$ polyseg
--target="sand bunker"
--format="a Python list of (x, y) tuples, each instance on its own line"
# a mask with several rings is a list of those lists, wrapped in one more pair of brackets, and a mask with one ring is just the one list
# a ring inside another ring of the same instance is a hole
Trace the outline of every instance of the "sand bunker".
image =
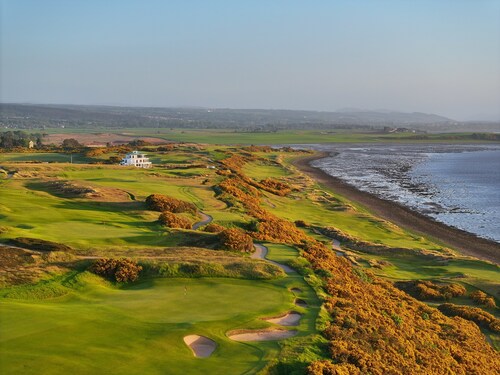
[(204, 358), (209, 357), (213, 352), (216, 348), (217, 344), (212, 340), (206, 337), (197, 335), (188, 335), (183, 338), (186, 345), (190, 347), (195, 357)]
[(303, 291), (299, 288), (295, 288), (297, 287), (289, 289), (292, 291), (290, 292), (296, 293), (300, 293)]
[(307, 302), (301, 299), (295, 299), (294, 303), (295, 303), (296, 306), (302, 307), (304, 308), (308, 306)]
[(281, 316), (273, 318), (265, 319), (268, 322), (284, 326), (295, 326), (299, 325), (300, 320), (302, 316), (300, 313), (292, 311)]
[(276, 329), (274, 330), (244, 330), (234, 331), (228, 334), (228, 336), (231, 340), (238, 341), (273, 341), (286, 339), (295, 336), (298, 332), (294, 330), (280, 330)]

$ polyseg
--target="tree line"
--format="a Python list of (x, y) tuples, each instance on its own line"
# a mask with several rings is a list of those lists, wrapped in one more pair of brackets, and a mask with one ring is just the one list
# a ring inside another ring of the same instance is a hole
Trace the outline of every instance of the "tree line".
[(22, 131), (8, 131), (0, 133), (0, 148), (9, 149), (20, 147), (28, 147), (31, 140), (37, 147), (41, 147), (43, 135), (38, 133), (34, 134), (30, 134)]

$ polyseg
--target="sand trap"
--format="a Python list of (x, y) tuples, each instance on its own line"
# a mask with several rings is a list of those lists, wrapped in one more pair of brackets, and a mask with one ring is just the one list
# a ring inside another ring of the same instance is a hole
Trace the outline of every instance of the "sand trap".
[(186, 345), (190, 347), (195, 357), (204, 358), (209, 357), (213, 352), (216, 348), (217, 344), (212, 340), (206, 337), (197, 335), (188, 335), (183, 338)]
[(299, 325), (300, 320), (302, 316), (300, 313), (293, 311), (280, 316), (274, 318), (264, 319), (268, 322), (284, 326), (295, 326)]
[(234, 331), (227, 336), (232, 340), (239, 341), (273, 341), (286, 339), (295, 336), (298, 332), (294, 330), (280, 330), (276, 329), (274, 330), (244, 330)]
[(302, 307), (304, 308), (308, 306), (307, 302), (301, 299), (295, 299), (294, 303), (295, 303), (296, 306)]
[(289, 289), (292, 291), (290, 292), (296, 293), (300, 293), (303, 291), (299, 288), (295, 288), (297, 287)]

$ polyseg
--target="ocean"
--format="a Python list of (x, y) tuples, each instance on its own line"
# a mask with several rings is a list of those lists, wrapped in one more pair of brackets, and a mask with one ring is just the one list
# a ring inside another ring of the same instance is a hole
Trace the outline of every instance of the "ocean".
[(323, 144), (302, 146), (328, 152), (330, 156), (313, 162), (313, 166), (320, 168), (330, 175), (339, 178), (361, 190), (367, 191), (385, 199), (395, 201), (444, 223), (475, 234), (481, 237), (500, 242), (500, 145), (445, 145), (441, 144), (411, 145), (358, 145)]

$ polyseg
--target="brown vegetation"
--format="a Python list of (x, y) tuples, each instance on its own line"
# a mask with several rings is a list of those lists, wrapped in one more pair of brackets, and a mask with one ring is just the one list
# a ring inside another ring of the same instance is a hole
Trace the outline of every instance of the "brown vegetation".
[[(260, 206), (260, 192), (239, 171), (244, 162), (240, 161), (231, 166), (234, 172), (219, 184), (219, 198), (226, 199), (245, 208), (247, 213), (257, 219), (256, 232), (252, 233), (255, 238), (292, 244), (302, 244), (303, 255), (311, 265), (319, 279), (316, 283), (325, 290), (324, 307), (330, 320), (321, 322), (325, 327), (323, 334), (329, 342), (329, 360), (312, 363), (309, 368), (309, 374), (370, 374), (374, 375), (391, 374), (481, 374), (500, 367), (500, 360), (497, 354), (486, 341), (476, 325), (458, 317), (450, 318), (394, 287), (392, 283), (383, 280), (360, 268), (354, 268), (345, 257), (337, 257), (331, 249), (298, 229), (295, 225), (268, 212)], [(368, 244), (346, 235), (341, 237), (337, 231), (333, 231), (336, 238), (347, 241), (354, 246), (370, 247), (374, 251), (394, 250), (375, 244)], [(464, 291), (459, 285), (449, 287), (439, 293), (460, 294)], [(439, 253), (431, 256), (444, 256)]]
[(203, 228), (203, 232), (204, 231), (208, 233), (219, 233), (226, 229), (225, 227), (215, 223), (210, 223)]
[(121, 282), (129, 282), (137, 280), (142, 267), (132, 260), (124, 258), (119, 259), (107, 258), (101, 258), (94, 262), (94, 264), (90, 267), (90, 271), (96, 274), (107, 278), (114, 281)]
[(296, 227), (301, 228), (305, 228), (309, 227), (309, 224), (302, 220), (296, 220), (294, 223)]
[(250, 185), (237, 176), (227, 178), (218, 185), (221, 192), (220, 198), (230, 202), (234, 200), (245, 207), (248, 213), (259, 221), (256, 228), (256, 232), (252, 233), (254, 238), (265, 241), (267, 240), (288, 243), (300, 243), (308, 237), (303, 232), (297, 229), (295, 225), (288, 221), (277, 217), (261, 207), (259, 198), (261, 193), (254, 187)]
[(195, 205), (189, 202), (187, 202), (174, 198), (165, 195), (157, 194), (151, 194), (146, 199), (146, 203), (149, 209), (162, 212), (167, 211), (175, 213), (188, 212), (192, 213), (196, 213), (197, 209)]
[(494, 298), (481, 291), (477, 290), (469, 294), (469, 298), (470, 298), (475, 302), (478, 304), (483, 305), (489, 308), (493, 308), (497, 306), (496, 305)]
[(324, 331), (329, 343), (331, 362), (314, 363), (309, 367), (310, 374), (343, 374), (370, 373), (375, 375), (392, 373), (397, 374), (451, 374), (487, 373), (491, 368), (498, 368), (500, 361), (496, 353), (486, 342), (477, 326), (458, 318), (448, 318), (437, 310), (422, 303), (393, 287), (392, 284), (360, 270), (354, 272), (348, 261), (341, 257), (337, 257), (324, 245), (317, 243), (310, 243), (304, 247), (306, 257), (316, 269), (321, 269), (333, 275), (326, 279), (325, 290), (329, 296), (324, 305), (332, 320)]
[(32, 284), (43, 278), (66, 272), (67, 272), (67, 266), (74, 261), (74, 257), (70, 254), (56, 251), (50, 252), (39, 252), (2, 245), (0, 247), (0, 287), (22, 284)]
[(242, 150), (249, 152), (262, 152), (266, 153), (271, 152), (273, 151), (272, 147), (268, 146), (261, 146), (251, 145), (249, 146), (243, 147)]
[(267, 178), (265, 179), (260, 181), (260, 184), (263, 189), (272, 193), (280, 196), (284, 196), (288, 194), (291, 190), (291, 186), (286, 183), (277, 180), (272, 178)]
[(231, 229), (226, 229), (219, 233), (219, 237), (221, 244), (225, 249), (243, 252), (251, 252), (254, 250), (252, 238), (240, 229), (234, 228), (229, 228)]
[(28, 249), (33, 250), (45, 252), (59, 251), (64, 252), (68, 252), (72, 251), (72, 248), (66, 245), (54, 242), (33, 238), (18, 237), (14, 239), (9, 239), (8, 242), (10, 245)]
[(193, 228), (192, 227), (192, 223), (186, 218), (177, 215), (173, 213), (168, 211), (163, 211), (165, 212), (162, 212), (158, 219), (161, 224), (166, 226), (170, 228), (189, 229)]
[(395, 286), (420, 300), (448, 300), (454, 297), (458, 297), (463, 296), (467, 293), (466, 289), (462, 285), (453, 283), (451, 284), (439, 285), (431, 281), (414, 280), (410, 281), (404, 281), (396, 282)]
[(472, 321), (479, 326), (490, 330), (495, 333), (500, 333), (500, 319), (495, 318), (493, 315), (486, 312), (479, 308), (475, 307), (457, 305), (449, 303), (446, 303), (439, 306), (438, 309), (444, 314), (448, 316), (458, 316), (465, 319)]

